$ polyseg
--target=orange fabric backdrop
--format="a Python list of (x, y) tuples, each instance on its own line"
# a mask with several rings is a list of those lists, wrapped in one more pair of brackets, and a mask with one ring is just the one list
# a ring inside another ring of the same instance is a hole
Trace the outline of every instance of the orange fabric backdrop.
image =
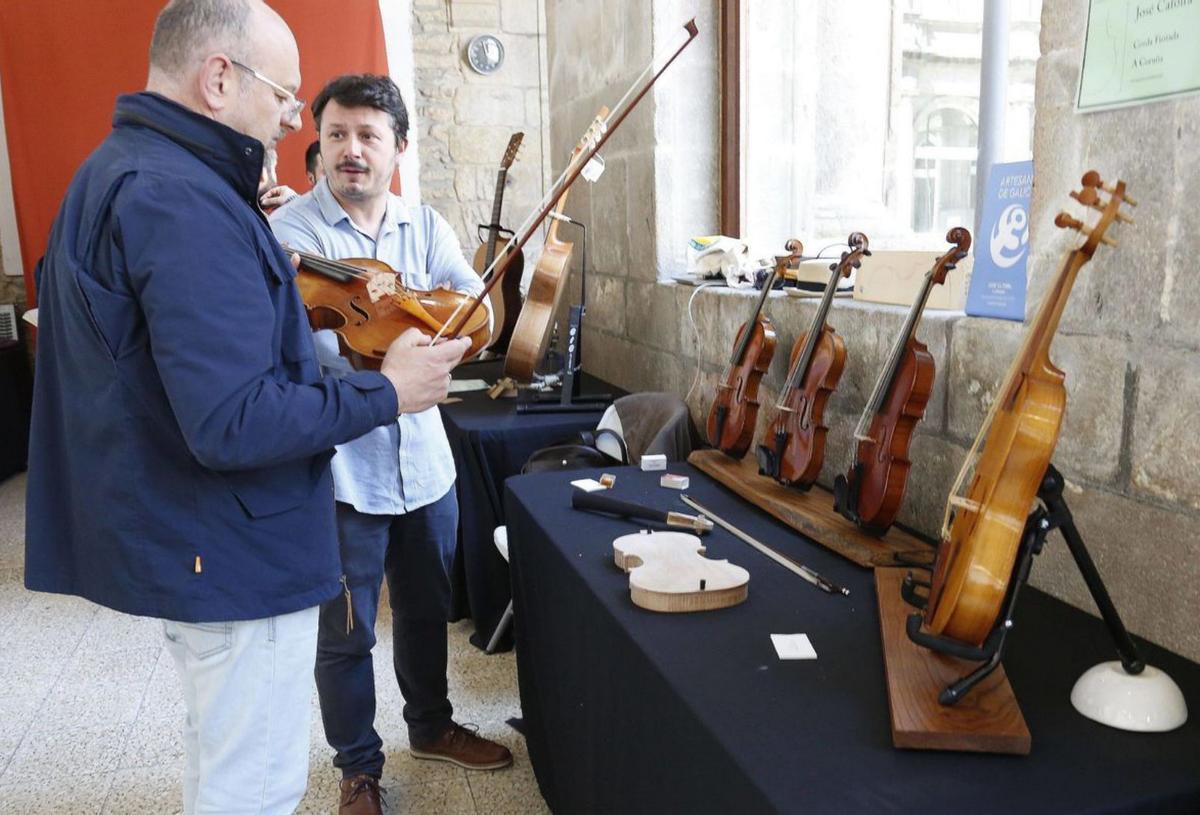
[[(143, 90), (148, 70), (148, 49), (154, 21), (165, 0), (127, 0), (99, 3), (94, 0), (54, 0), (50, 2), (0, 2), (0, 81), (16, 212), (27, 290), (31, 307), (36, 300), (31, 271), (43, 252), (60, 201), (77, 167), (111, 129), (111, 115), (117, 94)], [(347, 72), (389, 73), (378, 3), (373, 0), (349, 0), (332, 4), (324, 0), (275, 0), (270, 4), (288, 21), (299, 43), (303, 84), (299, 95), (310, 101), (329, 78)], [(278, 172), (280, 181), (300, 191), (306, 190), (303, 153), (316, 135), (309, 110), (305, 110), (303, 129), (280, 143)]]

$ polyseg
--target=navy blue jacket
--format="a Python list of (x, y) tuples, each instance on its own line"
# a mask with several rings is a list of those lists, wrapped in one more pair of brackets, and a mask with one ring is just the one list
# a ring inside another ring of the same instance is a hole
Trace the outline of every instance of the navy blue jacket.
[(30, 589), (79, 595), (119, 611), (191, 622), (263, 618), (313, 606), (337, 594), (341, 573), (336, 542), (332, 483), (328, 465), (333, 446), (396, 418), (397, 396), (382, 374), (362, 371), (341, 379), (322, 379), (291, 265), (254, 200), (263, 159), (263, 144), (152, 93), (119, 97), (110, 135), (82, 165), (67, 191), (38, 270), (39, 332), (27, 494), (25, 582)]

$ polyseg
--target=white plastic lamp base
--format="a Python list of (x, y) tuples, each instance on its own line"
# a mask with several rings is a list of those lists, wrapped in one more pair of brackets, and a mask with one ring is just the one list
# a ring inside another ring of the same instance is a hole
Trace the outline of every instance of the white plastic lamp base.
[(1187, 706), (1179, 687), (1166, 673), (1148, 664), (1141, 674), (1128, 674), (1118, 660), (1099, 664), (1085, 672), (1077, 681), (1071, 693), (1071, 701), (1076, 710), (1086, 717), (1117, 729), (1141, 732), (1164, 732), (1178, 728), (1187, 721)]

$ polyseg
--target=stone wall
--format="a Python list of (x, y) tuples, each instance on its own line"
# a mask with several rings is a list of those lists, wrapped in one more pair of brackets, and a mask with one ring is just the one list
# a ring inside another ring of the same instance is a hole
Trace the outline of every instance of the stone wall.
[[(1081, 274), (1051, 356), (1066, 373), (1069, 405), (1055, 461), (1069, 480), (1069, 502), (1117, 605), (1132, 630), (1197, 660), (1200, 650), (1200, 439), (1193, 430), (1200, 393), (1200, 295), (1188, 284), (1200, 246), (1200, 157), (1200, 97), (1080, 117), (1072, 111), (1086, 19), (1086, 0), (1045, 3), (1038, 68), (1034, 158), (1038, 171), (1033, 198), (1030, 302), (1036, 304), (1074, 238), (1051, 225), (1055, 212), (1064, 208), (1093, 223), (1067, 196), (1086, 168), (1128, 181), (1138, 223), (1114, 233), (1121, 246), (1101, 249)], [(589, 260), (589, 307), (584, 364), (590, 371), (630, 390), (666, 390), (683, 394), (700, 425), (737, 329), (753, 304), (748, 293), (694, 288), (660, 281), (681, 270), (686, 237), (716, 229), (716, 169), (707, 159), (717, 147), (715, 1), (698, 12), (701, 38), (667, 74), (682, 97), (648, 99), (609, 143), (606, 174), (595, 186), (580, 185), (569, 211), (588, 221), (596, 248)], [(1021, 324), (928, 311), (918, 334), (938, 361), (937, 385), (911, 448), (915, 465), (901, 521), (929, 535), (938, 535), (949, 490), (1023, 336)], [(553, 171), (596, 109), (618, 97), (639, 60), (679, 21), (661, 19), (679, 10), (674, 0), (640, 3), (624, 0), (598, 7), (552, 0), (547, 6)], [(837, 300), (829, 320), (847, 343), (849, 364), (826, 413), (831, 427), (823, 483), (827, 485), (848, 464), (850, 434), (907, 309)], [(772, 404), (786, 374), (787, 350), (812, 319), (816, 304), (775, 294), (768, 307), (780, 334), (779, 349), (764, 383), (764, 404)], [(1094, 613), (1093, 605), (1061, 539), (1054, 537), (1034, 568), (1034, 584)], [(690, 163), (673, 134), (683, 133), (701, 159)], [(696, 329), (686, 314), (691, 299)]]
[[(540, 199), (550, 169), (545, 140), (548, 97), (545, 76), (545, 28), (539, 0), (413, 0), (413, 38), (416, 98), (414, 106), (419, 149), (422, 200), (444, 215), (456, 231), (469, 259), (478, 245), (476, 225), (489, 223), (499, 165), (512, 132), (525, 131), (521, 152), (508, 175), (503, 208), (503, 224), (514, 229)], [(469, 39), (480, 33), (496, 34), (505, 48), (505, 62), (498, 71), (490, 76), (479, 75), (468, 66), (465, 54)], [(526, 249), (527, 267), (538, 253)]]

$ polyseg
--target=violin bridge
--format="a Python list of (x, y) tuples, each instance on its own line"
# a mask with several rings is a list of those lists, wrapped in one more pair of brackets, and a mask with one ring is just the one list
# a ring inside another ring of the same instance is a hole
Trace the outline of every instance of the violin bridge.
[(964, 510), (969, 512), (976, 513), (980, 510), (981, 506), (978, 502), (959, 496), (951, 496), (949, 500), (950, 506)]

